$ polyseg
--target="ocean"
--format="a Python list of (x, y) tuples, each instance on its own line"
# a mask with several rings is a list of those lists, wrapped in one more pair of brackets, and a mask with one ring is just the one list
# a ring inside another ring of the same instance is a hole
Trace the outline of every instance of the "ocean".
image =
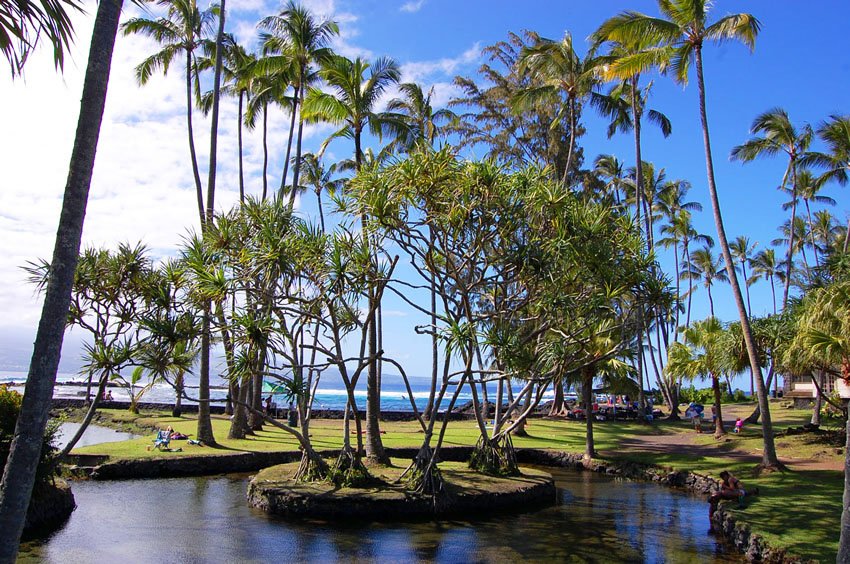
[[(326, 373), (320, 382), (314, 403), (314, 409), (343, 410), (346, 404), (347, 396), (345, 388), (339, 375)], [(381, 411), (412, 411), (409, 395), (402, 378), (398, 375), (384, 374), (382, 378), (381, 391)], [(84, 381), (84, 377), (78, 374), (59, 373), (54, 391), (54, 398), (72, 398), (85, 397), (86, 387), (69, 383)], [(167, 383), (159, 382), (142, 396), (141, 402), (166, 403), (173, 403), (175, 398), (174, 389)], [(423, 410), (428, 401), (430, 377), (412, 376), (409, 378), (414, 400), (418, 409)], [(22, 393), (27, 374), (23, 372), (0, 371), (0, 385), (5, 383)], [(227, 382), (216, 375), (211, 382), (211, 396), (213, 400), (225, 400), (227, 393)], [(365, 373), (360, 379), (354, 395), (359, 409), (365, 409), (366, 392)], [(115, 400), (128, 401), (130, 397), (128, 388), (109, 386)], [(197, 377), (189, 375), (187, 379), (187, 395), (194, 396), (197, 392)], [(473, 399), (466, 386), (457, 398), (456, 406), (461, 406)], [(489, 401), (494, 401), (496, 396), (496, 383), (489, 383), (488, 387)], [(287, 402), (282, 394), (273, 394), (273, 400), (281, 407), (285, 407)], [(440, 409), (447, 409), (454, 388), (450, 387)], [(552, 398), (553, 393), (549, 391), (543, 397), (544, 402)], [(520, 386), (514, 386), (514, 393), (520, 392)], [(185, 404), (195, 402), (183, 399)], [(275, 380), (269, 379), (268, 383), (273, 384)]]

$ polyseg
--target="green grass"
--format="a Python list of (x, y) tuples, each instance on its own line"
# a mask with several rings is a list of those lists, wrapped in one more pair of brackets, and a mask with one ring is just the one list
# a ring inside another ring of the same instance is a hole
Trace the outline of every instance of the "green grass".
[[(740, 521), (747, 523), (773, 546), (783, 547), (801, 556), (826, 562), (834, 560), (840, 531), (839, 523), (842, 507), (843, 473), (836, 471), (785, 471), (753, 476), (754, 463), (739, 458), (740, 452), (759, 457), (763, 446), (758, 426), (748, 425), (741, 436), (731, 435), (719, 442), (708, 432), (703, 435), (695, 435), (690, 423), (661, 421), (652, 426), (629, 422), (604, 422), (594, 425), (595, 443), (603, 458), (633, 460), (717, 477), (725, 468), (737, 475), (747, 487), (759, 486), (761, 494), (748, 500), (743, 509), (730, 509)], [(296, 441), (283, 431), (268, 425), (254, 437), (236, 441), (226, 439), (230, 421), (223, 417), (213, 417), (213, 429), (220, 446), (216, 448), (188, 446), (182, 441), (171, 442), (182, 447), (183, 453), (147, 451), (156, 433), (149, 430), (143, 438), (123, 442), (95, 445), (75, 450), (75, 453), (101, 454), (120, 459), (196, 455), (224, 455), (235, 452), (258, 452), (297, 449)], [(585, 422), (542, 419), (533, 419), (527, 427), (528, 437), (516, 437), (513, 444), (518, 448), (543, 448), (583, 453), (585, 445)], [(807, 435), (777, 437), (777, 450), (781, 458), (810, 458), (817, 455), (824, 460), (844, 460), (833, 448), (815, 442)], [(149, 428), (173, 426), (176, 431), (191, 435), (196, 431), (196, 420), (190, 417), (174, 418), (166, 413), (145, 414), (141, 417), (114, 412), (123, 424), (133, 423)], [(386, 447), (415, 447), (421, 444), (423, 433), (416, 422), (384, 422), (382, 440)], [(316, 449), (338, 449), (342, 441), (342, 422), (337, 420), (316, 420), (311, 423), (312, 441)], [(445, 446), (474, 445), (478, 438), (478, 429), (474, 421), (458, 421), (449, 424), (444, 442)], [(777, 431), (799, 426), (809, 421), (810, 411), (785, 409), (774, 403), (772, 407), (772, 420)], [(692, 433), (699, 454), (652, 443), (651, 449), (640, 439), (650, 436), (657, 440), (678, 433)], [(752, 410), (753, 404), (724, 405), (724, 419), (731, 422), (738, 416), (746, 417)]]

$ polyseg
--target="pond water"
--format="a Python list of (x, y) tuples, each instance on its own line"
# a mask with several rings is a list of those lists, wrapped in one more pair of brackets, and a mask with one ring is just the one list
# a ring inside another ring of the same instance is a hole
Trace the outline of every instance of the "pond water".
[[(94, 425), (89, 425), (74, 448), (80, 448), (86, 446), (103, 443), (124, 441), (134, 439), (140, 435), (117, 431), (105, 427)], [(61, 449), (70, 441), (79, 429), (81, 425), (80, 423), (66, 422), (60, 425), (60, 431), (55, 444), (56, 447)]]
[(500, 514), (472, 520), (462, 519), (407, 523), (331, 523), (316, 521), (288, 521), (272, 517), (246, 506), (247, 475), (194, 478), (73, 483), (73, 489), (78, 506), (68, 522), (48, 539), (22, 544), (19, 562), (81, 563), (86, 562), (344, 562), (355, 561), (412, 562), (508, 562), (531, 561), (616, 562), (742, 562), (742, 558), (709, 532), (706, 501), (650, 483), (626, 482), (587, 472), (549, 469), (557, 477), (558, 504), (520, 514)]

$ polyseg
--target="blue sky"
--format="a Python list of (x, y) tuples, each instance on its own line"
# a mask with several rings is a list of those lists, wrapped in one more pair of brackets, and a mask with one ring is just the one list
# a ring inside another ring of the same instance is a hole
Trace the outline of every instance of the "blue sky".
[[(778, 190), (785, 164), (780, 157), (745, 165), (728, 161), (730, 148), (745, 141), (754, 116), (777, 105), (787, 110), (795, 124), (816, 124), (832, 113), (849, 113), (850, 69), (846, 33), (850, 4), (845, 1), (794, 2), (717, 0), (712, 11), (716, 18), (732, 11), (750, 11), (763, 23), (754, 54), (739, 44), (709, 45), (705, 51), (708, 109), (720, 196), (729, 237), (745, 234), (763, 246), (778, 235), (776, 228), (786, 217)], [(83, 244), (109, 245), (121, 240), (144, 240), (158, 256), (170, 254), (197, 218), (186, 147), (182, 85), (178, 71), (140, 88), (133, 81), (132, 68), (155, 48), (148, 39), (121, 37), (118, 42)], [(7, 290), (0, 298), (0, 334), (33, 334), (40, 308), (18, 267), (29, 260), (50, 255), (76, 117), (92, 17), (77, 17), (78, 40), (64, 76), (57, 76), (44, 52), (32, 58), (25, 80), (14, 82), (0, 75), (0, 120), (15, 134), (0, 138), (0, 282)], [(343, 34), (334, 46), (346, 56), (393, 57), (402, 65), (403, 79), (434, 86), (438, 101), (452, 96), (451, 79), (457, 74), (472, 76), (480, 62), (480, 48), (506, 38), (508, 31), (532, 30), (556, 40), (569, 30), (578, 44), (605, 19), (627, 8), (657, 14), (654, 1), (544, 2), (443, 1), (313, 0), (305, 4), (338, 20)], [(705, 168), (694, 83), (683, 89), (666, 77), (648, 77), (655, 81), (651, 105), (670, 116), (674, 134), (666, 140), (648, 126), (644, 138), (644, 158), (667, 170), (667, 176), (692, 182), (691, 199), (701, 201), (707, 209), (694, 217), (698, 230), (715, 236), (706, 197)], [(386, 307), (387, 349), (417, 375), (428, 372), (427, 340), (413, 334), (414, 317), (397, 302)], [(235, 149), (235, 102), (227, 101), (222, 110), (222, 148), (218, 205), (222, 209), (236, 202)], [(629, 134), (606, 140), (604, 124), (587, 108), (583, 122), (588, 132), (581, 140), (587, 165), (599, 153), (613, 153), (631, 167), (633, 150)], [(228, 28), (248, 43), (258, 18), (278, 11), (279, 3), (261, 0), (232, 0)], [(272, 156), (270, 184), (278, 183), (287, 115), (270, 114)], [(261, 158), (259, 134), (252, 134), (246, 141), (250, 185), (258, 187)], [(720, 286), (715, 295), (717, 314), (728, 321), (736, 317), (729, 288)], [(770, 290), (765, 283), (752, 287), (755, 314), (770, 310)], [(845, 222), (848, 198), (843, 190), (833, 185), (824, 191), (839, 202), (833, 213)], [(306, 149), (315, 150), (331, 129), (324, 125), (307, 128)], [(345, 159), (353, 149), (344, 141), (334, 141), (327, 156)], [(707, 300), (701, 291), (695, 296), (695, 319), (707, 315)], [(206, 153), (205, 121), (197, 115), (199, 152)], [(315, 208), (311, 200), (301, 203), (304, 214), (311, 215)], [(90, 1), (86, 6), (92, 15), (96, 6)]]

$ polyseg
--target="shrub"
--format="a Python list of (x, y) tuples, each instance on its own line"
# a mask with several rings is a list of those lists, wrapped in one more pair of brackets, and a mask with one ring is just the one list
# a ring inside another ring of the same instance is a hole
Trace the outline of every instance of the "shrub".
[[(4, 386), (0, 386), (0, 463), (4, 467), (10, 451), (17, 419), (20, 412), (22, 401), (21, 394)], [(36, 484), (46, 483), (51, 480), (58, 461), (58, 452), (53, 443), (59, 430), (59, 423), (52, 420), (48, 423), (43, 439), (41, 455), (36, 473)]]

